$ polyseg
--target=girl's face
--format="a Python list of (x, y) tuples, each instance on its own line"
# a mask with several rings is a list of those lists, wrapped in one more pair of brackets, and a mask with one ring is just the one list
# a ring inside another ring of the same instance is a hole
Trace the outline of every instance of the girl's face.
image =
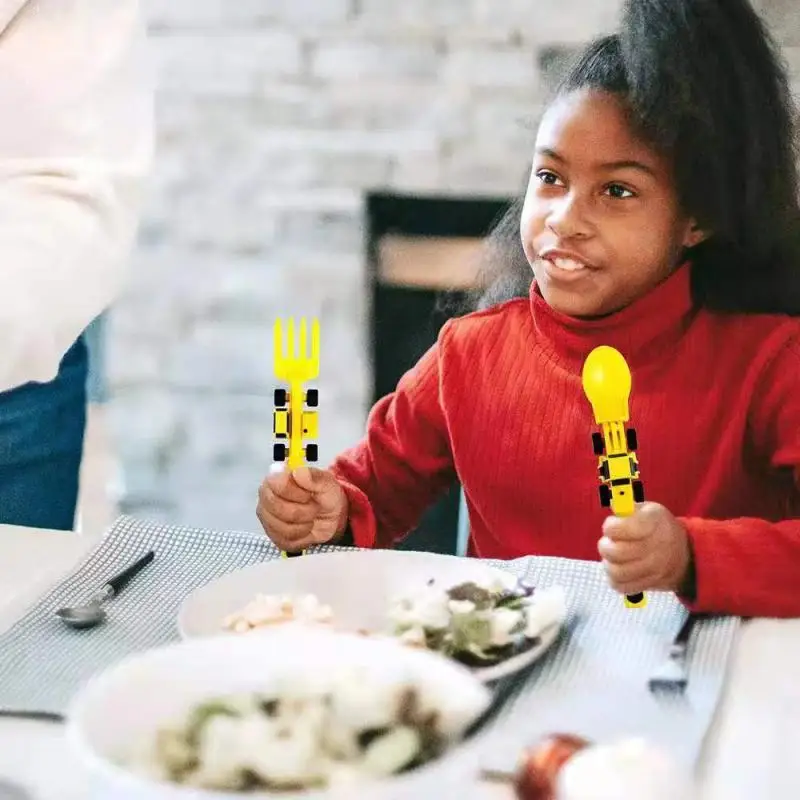
[(613, 313), (639, 298), (667, 277), (680, 261), (682, 248), (696, 245), (704, 236), (679, 208), (669, 164), (633, 135), (622, 102), (612, 94), (584, 89), (560, 98), (546, 113), (539, 128), (531, 175), (522, 213), (521, 234), (523, 247), (545, 302), (558, 311), (574, 317), (594, 317)]

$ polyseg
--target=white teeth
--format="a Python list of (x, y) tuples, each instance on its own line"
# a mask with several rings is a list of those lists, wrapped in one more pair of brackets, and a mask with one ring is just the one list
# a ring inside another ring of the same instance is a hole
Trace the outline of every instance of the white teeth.
[(552, 260), (558, 268), (567, 271), (575, 271), (585, 268), (584, 264), (575, 260), (566, 258), (556, 258)]

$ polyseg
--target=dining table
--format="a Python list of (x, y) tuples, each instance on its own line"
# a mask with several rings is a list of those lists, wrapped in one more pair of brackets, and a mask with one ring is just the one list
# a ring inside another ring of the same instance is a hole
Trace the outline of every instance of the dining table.
[[(800, 620), (751, 619), (744, 622), (739, 631), (723, 693), (703, 746), (698, 766), (698, 800), (794, 800), (800, 796)], [(0, 798), (28, 798), (32, 800), (85, 800), (89, 795), (89, 774), (70, 749), (63, 724), (0, 717)], [(0, 633), (9, 628), (34, 602), (74, 568), (97, 542), (103, 531), (54, 531), (0, 525)], [(488, 800), (511, 800), (513, 793), (509, 787), (487, 784), (480, 794)], [(59, 652), (41, 652), (40, 658), (59, 659)]]

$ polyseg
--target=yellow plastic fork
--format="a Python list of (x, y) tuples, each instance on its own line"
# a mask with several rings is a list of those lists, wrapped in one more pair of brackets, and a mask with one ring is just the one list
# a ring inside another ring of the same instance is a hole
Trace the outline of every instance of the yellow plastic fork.
[[(320, 336), (318, 320), (313, 319), (311, 325), (311, 339), (309, 348), (307, 319), (301, 318), (299, 328), (299, 336), (296, 336), (295, 321), (291, 317), (285, 327), (282, 319), (276, 319), (274, 327), (274, 376), (289, 385), (289, 420), (287, 465), (290, 471), (305, 464), (303, 440), (303, 430), (304, 384), (318, 377), (320, 365)], [(282, 557), (290, 557), (284, 551)]]

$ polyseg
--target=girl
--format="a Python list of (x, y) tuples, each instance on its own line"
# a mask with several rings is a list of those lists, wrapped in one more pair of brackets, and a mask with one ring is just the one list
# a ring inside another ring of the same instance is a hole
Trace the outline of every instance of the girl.
[[(672, 590), (696, 610), (751, 616), (800, 616), (800, 320), (800, 229), (790, 95), (785, 74), (761, 21), (746, 0), (628, 0), (620, 31), (591, 45), (567, 78), (539, 125), (528, 191), (494, 233), (493, 268), (478, 311), (449, 321), (428, 353), (371, 412), (365, 440), (336, 459), (331, 468), (270, 476), (261, 487), (258, 515), (269, 536), (283, 549), (293, 550), (324, 541), (387, 548), (415, 526), (425, 509), (458, 478), (465, 489), (471, 528), (470, 555), (506, 559), (532, 554), (603, 560), (612, 584), (620, 593)], [(590, 435), (595, 423), (580, 382), (583, 360), (594, 347), (605, 344), (621, 350), (632, 370), (631, 419), (639, 434), (641, 471), (649, 499), (629, 518), (610, 517), (599, 505)]]

